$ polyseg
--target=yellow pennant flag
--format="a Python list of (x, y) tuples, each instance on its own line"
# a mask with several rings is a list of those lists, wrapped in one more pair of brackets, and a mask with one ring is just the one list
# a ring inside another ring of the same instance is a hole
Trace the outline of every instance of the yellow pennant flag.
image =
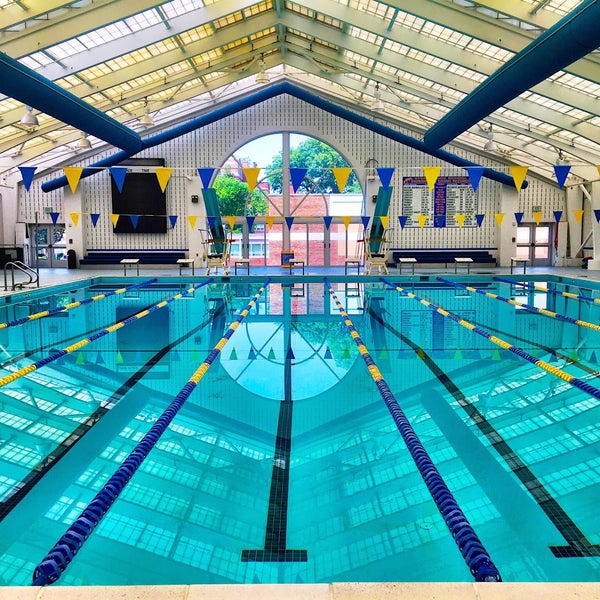
[(462, 228), (464, 224), (465, 218), (465, 214), (455, 214), (455, 219), (459, 228)]
[(427, 221), (427, 215), (418, 215), (417, 217), (419, 224), (420, 228), (424, 228), (425, 225)]
[(503, 220), (504, 216), (504, 213), (495, 213), (494, 218), (495, 216), (496, 223), (498, 227), (501, 227), (502, 225)]
[(161, 167), (156, 167), (155, 170), (156, 174), (161, 190), (164, 192), (171, 176), (173, 168)]
[(387, 229), (389, 222), (389, 216), (379, 216), (381, 224), (385, 231), (386, 228)]
[(118, 220), (120, 216), (119, 214), (111, 214), (113, 213), (109, 214), (110, 219), (113, 225), (113, 227), (116, 227), (117, 225)]
[(542, 213), (541, 211), (533, 211), (533, 217), (536, 224), (537, 225), (539, 225), (541, 221)]
[(256, 186), (261, 168), (242, 168), (245, 178), (246, 182), (249, 187), (250, 192), (252, 192)]
[(236, 217), (234, 216), (225, 216), (225, 219), (229, 226), (232, 231), (235, 225)]
[(333, 168), (332, 171), (338, 187), (339, 192), (343, 193), (348, 179), (352, 169), (350, 168)]
[(600, 177), (600, 165), (597, 165), (596, 167), (599, 175)]
[(343, 223), (346, 230), (347, 231), (352, 218), (351, 216), (342, 216), (341, 219)]
[(273, 226), (275, 218), (274, 216), (267, 216), (266, 218), (266, 222), (268, 226), (269, 230), (271, 230)]
[(439, 176), (441, 171), (441, 166), (436, 167), (422, 167), (427, 183), (429, 190), (432, 191)]
[(76, 190), (83, 171), (83, 167), (64, 167), (63, 170), (67, 179), (70, 188), (72, 193), (75, 193)]
[(578, 223), (581, 223), (584, 212), (584, 210), (583, 209), (579, 209), (573, 211), (575, 218)]
[(188, 215), (187, 219), (192, 230), (193, 228), (194, 230), (196, 223), (198, 217), (193, 215), (192, 215)]
[(78, 224), (80, 213), (69, 213), (74, 226), (76, 227)]
[(526, 176), (528, 170), (528, 166), (510, 166), (509, 170), (513, 178), (517, 191), (520, 192), (521, 188)]

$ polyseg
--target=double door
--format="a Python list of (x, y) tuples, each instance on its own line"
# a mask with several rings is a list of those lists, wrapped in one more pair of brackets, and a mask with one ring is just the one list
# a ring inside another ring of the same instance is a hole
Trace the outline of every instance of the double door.
[(65, 226), (57, 224), (41, 225), (30, 225), (31, 237), (31, 266), (35, 268), (56, 268), (67, 267), (67, 251), (65, 233)]
[(517, 228), (516, 249), (516, 257), (528, 260), (530, 266), (551, 266), (552, 262), (552, 256), (554, 226), (550, 224), (521, 223)]

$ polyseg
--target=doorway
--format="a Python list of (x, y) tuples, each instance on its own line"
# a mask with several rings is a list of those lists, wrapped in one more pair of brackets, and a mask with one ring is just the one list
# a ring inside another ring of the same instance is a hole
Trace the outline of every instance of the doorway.
[(35, 268), (56, 268), (67, 267), (67, 252), (65, 234), (65, 225), (58, 225), (49, 224), (47, 225), (30, 225), (30, 228), (33, 245), (31, 251), (31, 265)]
[(517, 228), (516, 249), (516, 257), (528, 260), (531, 266), (550, 266), (552, 263), (553, 232), (554, 226), (550, 224), (521, 223)]

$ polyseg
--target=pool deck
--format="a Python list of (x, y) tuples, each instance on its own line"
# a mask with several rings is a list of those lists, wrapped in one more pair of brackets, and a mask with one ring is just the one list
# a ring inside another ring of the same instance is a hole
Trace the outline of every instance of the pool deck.
[(545, 600), (600, 599), (600, 583), (403, 583), (330, 583), (332, 584), (244, 585), (136, 586), (90, 587), (0, 587), (0, 599), (5, 600), (115, 600), (309, 600), (390, 600), (394, 599), (421, 600)]

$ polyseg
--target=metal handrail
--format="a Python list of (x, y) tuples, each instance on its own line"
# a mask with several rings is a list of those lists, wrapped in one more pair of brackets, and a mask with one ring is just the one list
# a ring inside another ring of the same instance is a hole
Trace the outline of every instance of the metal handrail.
[[(8, 291), (7, 271), (10, 266), (11, 270), (11, 290), (13, 291), (18, 288), (21, 289), (27, 285), (34, 283), (39, 287), (39, 274), (29, 266), (18, 260), (7, 262), (4, 266), (4, 290)], [(15, 270), (16, 269), (24, 273), (29, 277), (28, 281), (17, 283), (15, 285), (15, 280), (14, 276)]]

